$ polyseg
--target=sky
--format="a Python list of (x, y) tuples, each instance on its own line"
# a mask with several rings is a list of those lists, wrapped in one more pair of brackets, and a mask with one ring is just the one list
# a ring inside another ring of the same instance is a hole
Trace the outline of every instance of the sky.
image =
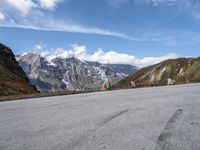
[(72, 54), (80, 58), (92, 61), (99, 61), (105, 64), (108, 60), (111, 63), (124, 63), (142, 66), (153, 64), (169, 58), (186, 57), (196, 57), (200, 56), (200, 0), (19, 0), (15, 1), (11, 0), (0, 0), (0, 42), (10, 47), (16, 55), (24, 52), (37, 51), (41, 51), (50, 54), (56, 54), (62, 52), (68, 56)]

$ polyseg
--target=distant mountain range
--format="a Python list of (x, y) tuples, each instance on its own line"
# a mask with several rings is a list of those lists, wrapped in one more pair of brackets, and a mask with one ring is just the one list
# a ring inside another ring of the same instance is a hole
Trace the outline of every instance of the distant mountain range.
[(123, 79), (118, 83), (111, 88), (113, 89), (119, 89), (124, 88), (153, 86), (169, 85), (178, 84), (191, 83), (200, 82), (200, 58), (180, 58), (176, 59), (166, 60), (158, 64), (140, 69), (134, 74), (127, 77)]
[[(115, 84), (125, 77), (136, 72), (137, 71), (137, 67), (131, 65), (117, 64), (102, 64), (98, 62), (90, 62), (78, 59), (74, 57), (66, 58), (55, 56), (44, 56), (39, 53), (24, 53), (16, 56), (16, 58), (30, 80), (31, 83), (36, 86), (39, 91), (44, 92), (54, 92), (70, 90), (87, 91), (96, 91), (104, 89), (110, 86)], [(59, 56), (63, 56), (60, 53)]]
[(26, 75), (16, 60), (14, 55), (11, 49), (8, 47), (2, 44), (0, 44), (0, 96), (8, 96), (13, 95), (11, 96), (18, 95), (30, 94), (34, 94), (38, 93), (38, 92), (34, 86), (29, 83), (29, 79), (26, 76)]
[(73, 57), (68, 57), (64, 58), (58, 56), (63, 56), (61, 52), (59, 55), (45, 55), (36, 52), (23, 54), (15, 56), (14, 55), (10, 48), (9, 48), (4, 45), (0, 44), (0, 96), (31, 94), (36, 94), (38, 91), (43, 92), (76, 91), (97, 91), (107, 89), (113, 89), (132, 88), (152, 86), (157, 86), (190, 83), (200, 82), (200, 58), (182, 58), (166, 60), (157, 64), (139, 69), (135, 66), (123, 64), (102, 64), (98, 62), (92, 62), (86, 61)]

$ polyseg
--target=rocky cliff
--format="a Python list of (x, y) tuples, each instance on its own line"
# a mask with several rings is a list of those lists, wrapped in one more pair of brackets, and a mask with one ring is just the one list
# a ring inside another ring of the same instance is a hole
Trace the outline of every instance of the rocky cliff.
[(137, 70), (137, 68), (133, 66), (129, 65), (118, 64), (114, 65), (107, 65), (96, 62), (89, 62), (73, 57), (66, 58), (62, 58), (55, 56), (44, 56), (39, 53), (25, 53), (16, 57), (18, 61), (29, 78), (31, 83), (37, 87), (41, 92), (54, 92), (71, 90), (86, 91), (97, 91), (102, 89), (107, 88), (111, 85), (115, 84), (119, 81)]
[(0, 96), (4, 96), (29, 94), (33, 94), (37, 93), (37, 92), (36, 88), (29, 83), (29, 79), (26, 76), (26, 75), (16, 60), (14, 55), (11, 49), (2, 44), (0, 44)]

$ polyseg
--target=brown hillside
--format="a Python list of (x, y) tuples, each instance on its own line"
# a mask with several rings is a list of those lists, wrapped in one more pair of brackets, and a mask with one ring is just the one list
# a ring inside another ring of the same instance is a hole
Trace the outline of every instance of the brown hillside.
[(38, 93), (38, 92), (35, 87), (30, 84), (28, 79), (16, 60), (14, 55), (11, 49), (2, 44), (0, 44), (0, 96), (19, 95), (29, 94), (33, 94)]
[(178, 84), (191, 83), (200, 82), (200, 58), (179, 58), (177, 59), (173, 59), (167, 60), (155, 65), (143, 68), (138, 71), (134, 74), (120, 81), (120, 82), (113, 86), (113, 89), (129, 88), (134, 87), (158, 86), (165, 85)]

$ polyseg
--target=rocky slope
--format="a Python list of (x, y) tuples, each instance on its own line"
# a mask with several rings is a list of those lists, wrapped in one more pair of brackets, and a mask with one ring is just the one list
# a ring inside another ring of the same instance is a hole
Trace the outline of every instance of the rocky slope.
[[(123, 78), (135, 72), (137, 68), (133, 66), (129, 65), (115, 64), (117, 65), (106, 65), (96, 62), (89, 62), (85, 61), (72, 57), (66, 58), (62, 58), (54, 56), (44, 56), (39, 53), (25, 53), (16, 57), (19, 63), (29, 78), (31, 83), (37, 87), (41, 92), (54, 92), (70, 90), (88, 91), (92, 91), (101, 90), (108, 87), (111, 85), (115, 84)], [(63, 54), (58, 54), (61, 56)]]
[(0, 96), (8, 96), (13, 95), (11, 96), (18, 95), (29, 94), (33, 94), (37, 93), (37, 91), (34, 86), (33, 86), (29, 83), (29, 79), (28, 79), (16, 60), (14, 55), (11, 49), (0, 43)]
[(177, 58), (179, 59), (175, 59), (167, 60), (155, 65), (143, 68), (138, 71), (133, 75), (127, 77), (122, 80), (118, 83), (112, 87), (113, 89), (128, 88), (133, 87), (150, 86), (169, 85), (178, 84), (191, 83), (200, 82), (200, 58)]

